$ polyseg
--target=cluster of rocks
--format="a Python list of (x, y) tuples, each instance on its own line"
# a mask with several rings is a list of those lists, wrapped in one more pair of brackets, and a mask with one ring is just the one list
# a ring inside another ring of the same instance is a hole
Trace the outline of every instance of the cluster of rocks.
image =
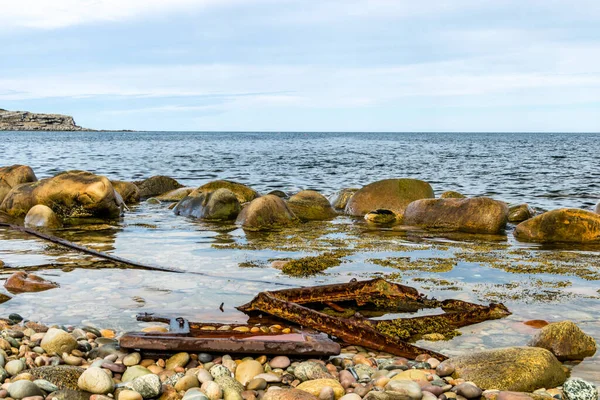
[[(50, 327), (31, 322), (23, 322), (20, 316), (13, 314), (0, 322), (0, 398), (31, 400), (76, 400), (80, 399), (107, 400), (137, 400), (148, 399), (171, 400), (322, 400), (468, 400), (472, 399), (493, 400), (597, 400), (598, 390), (593, 384), (574, 378), (568, 380), (565, 369), (551, 351), (538, 347), (516, 347), (476, 352), (442, 361), (424, 354), (412, 360), (355, 346), (345, 347), (339, 355), (327, 359), (295, 360), (283, 355), (270, 358), (264, 355), (256, 357), (181, 352), (166, 358), (144, 358), (140, 352), (120, 350), (114, 332), (86, 326), (80, 328)], [(536, 340), (546, 343), (554, 330), (579, 335), (572, 327), (547, 328)], [(145, 331), (165, 331), (164, 327), (148, 327)]]
[(126, 205), (144, 200), (152, 203), (169, 202), (177, 215), (208, 220), (234, 220), (246, 230), (252, 231), (285, 229), (300, 222), (332, 219), (341, 214), (363, 218), (376, 225), (402, 225), (437, 231), (485, 234), (498, 234), (505, 230), (509, 222), (518, 223), (513, 234), (518, 240), (537, 242), (569, 242), (584, 243), (600, 241), (600, 214), (582, 209), (562, 209), (549, 211), (536, 216), (534, 210), (527, 204), (509, 205), (504, 202), (486, 197), (468, 198), (456, 192), (446, 192), (436, 199), (432, 187), (426, 182), (414, 179), (387, 179), (369, 184), (359, 189), (343, 189), (330, 200), (314, 190), (304, 190), (290, 196), (280, 190), (261, 196), (258, 192), (243, 184), (222, 180), (210, 182), (197, 188), (186, 188), (175, 180), (165, 176), (155, 176), (140, 182), (110, 181), (105, 177), (82, 171), (69, 171), (39, 181), (29, 166), (16, 165), (0, 169), (0, 210), (13, 218), (24, 218), (25, 226), (52, 228), (58, 228), (67, 220), (83, 218), (114, 218), (119, 216)]
[(84, 131), (88, 130), (77, 125), (72, 117), (67, 115), (34, 113), (25, 111), (11, 111), (0, 109), (0, 131)]

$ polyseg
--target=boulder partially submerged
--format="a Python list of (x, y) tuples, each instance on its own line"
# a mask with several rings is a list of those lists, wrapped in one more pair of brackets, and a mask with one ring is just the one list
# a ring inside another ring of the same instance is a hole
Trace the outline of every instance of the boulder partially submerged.
[(304, 221), (317, 220), (328, 220), (336, 217), (337, 214), (326, 197), (316, 191), (310, 190), (303, 190), (288, 199), (288, 206), (293, 213), (299, 218)]
[(51, 208), (43, 204), (39, 204), (32, 207), (25, 216), (24, 225), (30, 228), (38, 228), (57, 229), (62, 227), (62, 223), (56, 214)]
[(596, 351), (596, 344), (595, 340), (584, 332), (574, 323), (570, 321), (562, 321), (549, 324), (542, 328), (530, 342), (529, 346), (544, 348), (550, 351), (556, 356), (558, 360), (580, 360), (594, 355)]
[(71, 218), (94, 217), (105, 218), (118, 217), (121, 212), (121, 203), (110, 181), (105, 177), (82, 171), (68, 171), (40, 181), (18, 185), (10, 191), (0, 206), (0, 210), (5, 212), (13, 217), (24, 217), (32, 207), (38, 204), (46, 205), (54, 211), (60, 219)]
[(134, 204), (140, 202), (140, 190), (137, 185), (131, 182), (124, 181), (112, 180), (111, 183), (116, 191), (119, 193), (123, 200), (127, 204)]
[(161, 175), (157, 175), (146, 179), (140, 182), (135, 182), (139, 189), (139, 194), (141, 199), (145, 199), (156, 196), (161, 195), (170, 191), (183, 187), (184, 186), (174, 179), (170, 177)]
[(564, 208), (547, 212), (518, 224), (513, 234), (517, 240), (527, 242), (553, 243), (554, 242), (583, 243), (600, 242), (600, 215), (587, 210), (568, 208)]
[(490, 234), (500, 233), (506, 226), (508, 215), (508, 207), (505, 203), (484, 197), (477, 197), (473, 198), (464, 198), (424, 199), (415, 201), (408, 205), (404, 214), (403, 224), (413, 226), (444, 231)]
[(260, 194), (253, 189), (247, 186), (240, 183), (226, 180), (215, 180), (217, 181), (212, 181), (201, 186), (197, 189), (198, 191), (209, 192), (214, 191), (218, 189), (227, 189), (235, 194), (241, 204), (249, 202), (261, 196)]
[(252, 231), (273, 230), (278, 230), (295, 225), (298, 221), (297, 217), (293, 213), (288, 207), (284, 200), (274, 195), (265, 195), (252, 201), (242, 210), (235, 222), (239, 224), (246, 230)]
[(0, 167), (0, 204), (12, 188), (24, 183), (35, 182), (37, 178), (33, 170), (29, 166), (21, 165), (11, 165), (13, 166)]
[(214, 191), (205, 192), (203, 191), (194, 191), (191, 195), (186, 197), (177, 204), (174, 209), (174, 213), (177, 215), (202, 219), (221, 220), (231, 220), (236, 218), (241, 210), (241, 206), (239, 200), (231, 190), (221, 188)]
[(330, 197), (332, 207), (337, 210), (343, 210), (346, 208), (347, 204), (350, 199), (359, 189), (357, 188), (345, 188), (340, 190)]
[(528, 204), (524, 203), (510, 206), (509, 209), (508, 222), (522, 222), (531, 218), (535, 215), (535, 212)]
[(345, 213), (354, 216), (358, 216), (362, 217), (369, 212), (379, 209), (387, 209), (392, 211), (402, 217), (407, 206), (412, 202), (419, 199), (434, 198), (433, 190), (428, 183), (420, 180), (402, 178), (404, 179), (388, 179), (379, 181), (366, 185), (355, 193), (348, 202), (345, 209)]

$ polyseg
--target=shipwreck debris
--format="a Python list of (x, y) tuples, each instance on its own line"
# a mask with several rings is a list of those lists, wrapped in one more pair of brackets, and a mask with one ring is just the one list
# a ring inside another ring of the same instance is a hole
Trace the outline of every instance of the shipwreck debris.
[[(168, 319), (146, 314), (139, 315), (137, 320), (170, 324), (170, 333), (150, 333), (134, 332), (125, 334), (120, 341), (121, 347), (157, 351), (201, 351), (301, 355), (310, 356), (339, 354), (340, 345), (328, 338), (324, 334), (349, 344), (359, 345), (369, 348), (412, 359), (425, 353), (442, 360), (448, 358), (442, 354), (418, 347), (408, 342), (426, 334), (441, 333), (450, 336), (458, 328), (492, 319), (499, 319), (511, 314), (503, 304), (492, 304), (485, 306), (454, 299), (441, 301), (429, 299), (414, 288), (390, 282), (382, 278), (364, 281), (353, 280), (348, 283), (260, 292), (251, 302), (236, 308), (249, 316), (249, 325), (230, 325), (189, 322), (182, 318)], [(441, 309), (444, 313), (417, 317), (374, 320), (367, 318), (363, 314), (373, 313), (377, 314), (413, 312), (425, 309)]]

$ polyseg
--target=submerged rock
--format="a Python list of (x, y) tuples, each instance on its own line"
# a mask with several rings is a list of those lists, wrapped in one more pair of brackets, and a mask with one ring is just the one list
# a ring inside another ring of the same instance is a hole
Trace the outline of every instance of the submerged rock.
[(470, 381), (482, 389), (492, 389), (523, 392), (531, 392), (540, 388), (552, 388), (562, 385), (567, 378), (561, 364), (552, 353), (545, 349), (528, 347), (510, 347), (469, 353), (461, 356), (451, 358), (441, 363), (438, 368), (454, 368), (453, 377)]
[(140, 190), (137, 185), (131, 182), (112, 180), (111, 183), (116, 191), (119, 193), (123, 200), (127, 204), (134, 204), (140, 202)]
[(225, 180), (217, 180), (205, 184), (201, 186), (197, 189), (199, 191), (210, 192), (214, 191), (218, 189), (227, 189), (234, 193), (238, 199), (241, 204), (252, 201), (261, 195), (253, 189), (245, 185), (236, 182)]
[(202, 219), (227, 220), (235, 219), (240, 212), (241, 208), (240, 202), (234, 193), (227, 189), (219, 189), (209, 192), (201, 192), (195, 191), (176, 204), (173, 212), (177, 215)]
[(292, 196), (288, 201), (288, 207), (297, 217), (304, 221), (315, 220), (328, 220), (336, 217), (337, 214), (325, 196), (313, 190), (304, 190)]
[(0, 210), (5, 212), (14, 217), (23, 217), (35, 205), (42, 204), (51, 208), (60, 218), (102, 217), (118, 217), (121, 212), (121, 205), (110, 181), (105, 177), (82, 171), (68, 171), (46, 179), (36, 182), (19, 185), (10, 191), (0, 206)]
[(357, 188), (344, 188), (337, 192), (332, 196), (331, 195), (330, 201), (334, 209), (339, 210), (343, 210), (346, 208), (347, 204), (350, 199), (359, 189)]
[(440, 198), (445, 199), (449, 198), (453, 198), (460, 199), (468, 197), (456, 191), (445, 191), (447, 192), (443, 192), (440, 196)]
[(59, 287), (59, 285), (36, 275), (27, 273), (23, 271), (17, 271), (10, 276), (6, 281), (4, 285), (5, 288), (12, 293), (37, 292), (43, 291)]
[(379, 209), (367, 213), (364, 218), (367, 221), (375, 224), (382, 225), (392, 224), (398, 221), (397, 215), (393, 211), (385, 209)]
[(252, 231), (271, 230), (279, 230), (283, 228), (295, 225), (299, 221), (288, 207), (284, 200), (274, 195), (265, 195), (254, 200), (242, 210), (235, 223), (241, 224), (244, 229)]
[(62, 227), (62, 223), (58, 217), (51, 208), (43, 204), (39, 204), (32, 207), (25, 216), (24, 225), (31, 228), (38, 228), (57, 229)]
[(179, 182), (174, 179), (167, 176), (157, 175), (146, 179), (140, 182), (136, 182), (140, 192), (140, 198), (144, 199), (156, 196), (161, 195), (170, 191), (184, 187)]
[(535, 211), (527, 204), (527, 203), (510, 206), (509, 209), (508, 222), (521, 222), (527, 220), (531, 218), (535, 215)]
[(538, 242), (543, 243), (560, 242), (583, 243), (595, 242), (600, 241), (600, 215), (592, 212), (580, 209), (574, 209), (562, 208), (564, 209), (553, 210), (542, 214), (521, 223), (516, 228), (514, 234), (515, 238), (520, 241)]
[(592, 337), (586, 334), (574, 323), (570, 321), (564, 321), (549, 324), (542, 328), (530, 342), (529, 346), (544, 348), (550, 351), (556, 356), (558, 360), (580, 360), (594, 355), (596, 351), (596, 342)]
[(379, 209), (388, 209), (394, 212), (399, 216), (403, 216), (406, 208), (410, 203), (416, 200), (430, 198), (434, 197), (433, 189), (428, 183), (420, 180), (412, 179), (387, 179), (368, 184), (359, 190), (351, 197), (346, 206), (345, 213), (354, 216), (363, 216), (371, 211)]
[(506, 226), (508, 215), (508, 207), (506, 203), (483, 197), (460, 199), (451, 198), (443, 199), (425, 199), (412, 202), (406, 209), (404, 216), (403, 224), (438, 230), (490, 234), (500, 233)]

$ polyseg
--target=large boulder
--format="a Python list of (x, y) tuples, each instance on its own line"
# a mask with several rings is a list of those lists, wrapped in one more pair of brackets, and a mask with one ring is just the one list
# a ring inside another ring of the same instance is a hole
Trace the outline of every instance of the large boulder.
[(346, 208), (347, 204), (350, 199), (359, 189), (357, 188), (345, 188), (340, 190), (331, 196), (330, 200), (332, 205), (334, 209), (339, 210), (343, 210)]
[(242, 210), (235, 222), (239, 224), (246, 230), (254, 231), (271, 230), (279, 230), (286, 227), (293, 226), (298, 220), (288, 207), (284, 200), (274, 195), (265, 195), (252, 201)]
[(30, 167), (22, 165), (12, 165), (14, 166), (0, 167), (0, 205), (10, 190), (14, 187), (24, 183), (28, 183), (38, 181), (33, 171)]
[(140, 198), (144, 199), (160, 195), (179, 188), (184, 187), (174, 179), (167, 176), (157, 175), (146, 179), (140, 182), (135, 183), (139, 189)]
[(121, 212), (121, 204), (118, 196), (109, 180), (105, 177), (82, 171), (69, 171), (37, 182), (21, 184), (11, 190), (0, 206), (0, 210), (14, 217), (24, 217), (34, 205), (41, 204), (48, 206), (62, 219), (69, 218), (94, 217), (118, 217)]
[(235, 194), (241, 204), (248, 202), (260, 197), (260, 194), (253, 189), (247, 186), (240, 183), (235, 182), (226, 180), (215, 180), (217, 181), (212, 181), (201, 186), (196, 190), (200, 191), (209, 192), (214, 191), (221, 188), (229, 190)]
[(405, 210), (403, 224), (431, 229), (472, 233), (496, 234), (502, 231), (506, 226), (508, 214), (508, 207), (506, 203), (483, 197), (460, 199), (455, 198), (435, 199), (425, 199), (412, 202)]
[(29, 166), (21, 165), (12, 165), (14, 166), (0, 167), (0, 181), (6, 182), (10, 187), (14, 187), (20, 184), (25, 183), (34, 182), (38, 180), (34, 172)]
[(56, 214), (51, 208), (43, 204), (39, 204), (32, 207), (25, 216), (24, 225), (30, 228), (39, 228), (56, 229), (61, 227), (62, 223)]
[(292, 196), (288, 201), (288, 206), (293, 213), (299, 218), (304, 221), (315, 220), (326, 220), (334, 218), (338, 215), (337, 214), (325, 196), (313, 190), (303, 190)]
[(134, 204), (140, 202), (140, 190), (137, 185), (131, 182), (124, 181), (112, 180), (111, 183), (116, 191), (119, 193), (123, 200), (127, 204)]
[(569, 360), (580, 360), (594, 355), (596, 351), (596, 342), (592, 337), (586, 334), (574, 323), (570, 321), (564, 321), (549, 324), (542, 328), (530, 342), (529, 346), (544, 348), (552, 352), (560, 361)]
[(402, 217), (407, 206), (412, 202), (419, 199), (434, 198), (433, 190), (428, 183), (420, 180), (412, 179), (386, 179), (369, 184), (360, 189), (351, 197), (346, 206), (345, 213), (354, 216), (363, 216), (371, 211), (379, 209), (387, 209), (393, 211), (400, 217)]
[(472, 382), (480, 388), (524, 392), (532, 392), (540, 388), (552, 388), (562, 385), (567, 377), (561, 364), (551, 352), (545, 349), (532, 347), (511, 347), (475, 352), (471, 352), (461, 356), (453, 357), (441, 363), (437, 369), (454, 369), (452, 376)]
[(194, 191), (192, 195), (186, 197), (175, 206), (174, 211), (175, 215), (205, 219), (222, 220), (228, 220), (235, 219), (240, 212), (241, 208), (240, 202), (233, 192), (227, 189), (218, 189), (211, 192), (202, 192)]
[(508, 222), (521, 222), (527, 220), (531, 218), (535, 215), (535, 212), (528, 204), (524, 203), (510, 206), (509, 209)]
[(600, 215), (587, 210), (564, 208), (547, 212), (518, 224), (513, 234), (518, 241), (547, 243), (556, 242), (587, 243), (600, 241)]

